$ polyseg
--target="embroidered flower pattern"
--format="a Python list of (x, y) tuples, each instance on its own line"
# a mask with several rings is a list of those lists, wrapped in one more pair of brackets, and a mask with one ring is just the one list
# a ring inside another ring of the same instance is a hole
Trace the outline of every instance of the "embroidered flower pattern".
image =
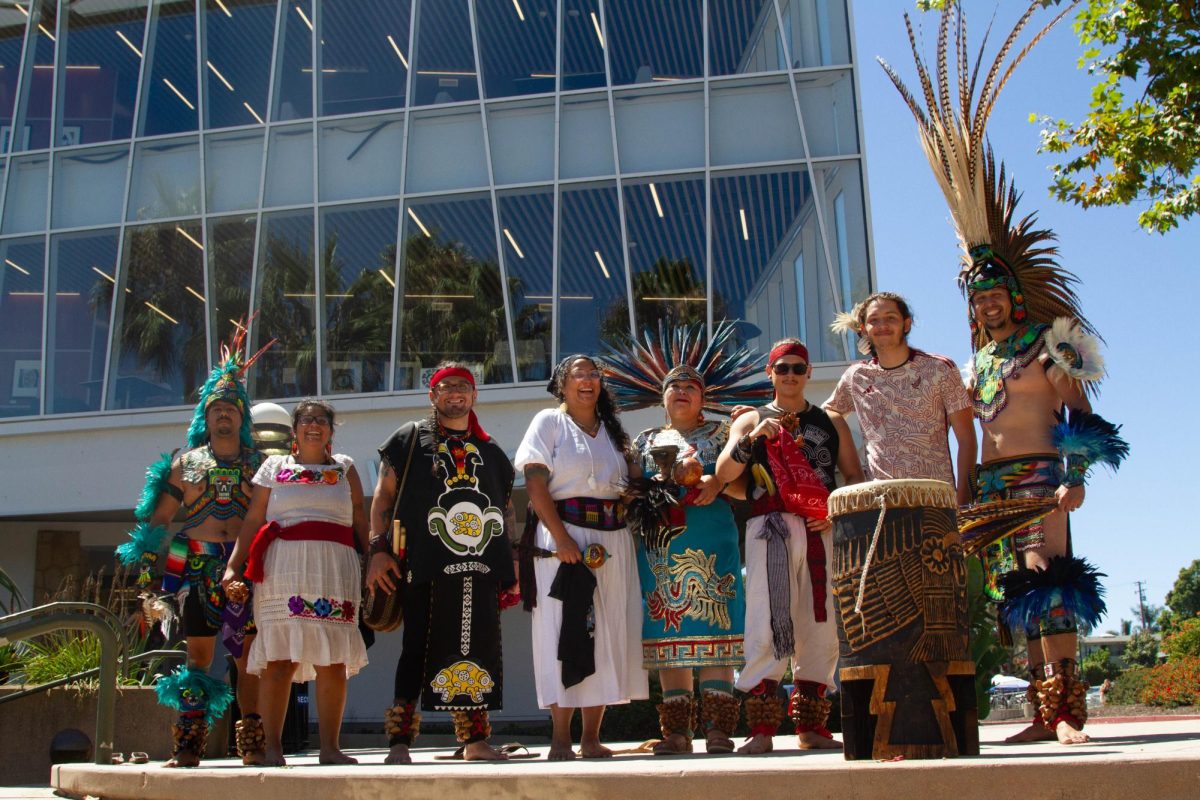
[(318, 470), (313, 470), (308, 468), (294, 467), (281, 467), (274, 478), (277, 483), (312, 484), (335, 485), (344, 478), (344, 468), (339, 466)]
[(347, 600), (341, 601), (330, 598), (318, 598), (314, 600), (309, 600), (299, 595), (295, 595), (288, 599), (288, 608), (291, 616), (352, 623), (356, 622), (356, 608), (354, 602)]
[(950, 556), (943, 539), (939, 538), (928, 538), (923, 543), (921, 549), (921, 558), (924, 565), (933, 573), (939, 575), (944, 574), (950, 569)]

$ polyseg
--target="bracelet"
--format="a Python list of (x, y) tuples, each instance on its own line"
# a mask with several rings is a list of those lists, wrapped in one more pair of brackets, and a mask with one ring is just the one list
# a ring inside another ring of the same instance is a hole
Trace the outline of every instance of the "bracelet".
[(372, 555), (379, 553), (390, 553), (391, 549), (389, 538), (386, 534), (375, 534), (370, 537), (368, 545), (368, 552)]

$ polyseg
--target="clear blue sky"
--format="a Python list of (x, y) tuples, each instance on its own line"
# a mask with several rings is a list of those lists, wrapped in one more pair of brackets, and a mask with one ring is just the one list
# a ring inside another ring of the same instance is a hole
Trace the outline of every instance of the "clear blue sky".
[[(1088, 75), (1076, 67), (1080, 49), (1068, 19), (1036, 47), (1004, 90), (990, 122), (991, 142), (1024, 193), (1019, 212), (1037, 211), (1040, 224), (1059, 234), (1060, 262), (1080, 276), (1082, 308), (1107, 341), (1105, 352), (1108, 372), (1095, 411), (1118, 424), (1132, 446), (1132, 455), (1115, 478), (1105, 470), (1091, 479), (1085, 504), (1072, 520), (1075, 549), (1106, 573), (1109, 613), (1099, 630), (1114, 628), (1137, 604), (1136, 581), (1145, 581), (1147, 602), (1161, 605), (1181, 568), (1200, 556), (1196, 533), (1200, 486), (1189, 468), (1200, 447), (1195, 411), (1200, 385), (1190, 326), (1200, 302), (1200, 221), (1194, 220), (1164, 236), (1142, 232), (1136, 224), (1137, 207), (1085, 210), (1060, 203), (1048, 195), (1050, 157), (1037, 154), (1039, 126), (1028, 121), (1031, 113), (1078, 119), (1085, 113), (1090, 92)], [(938, 16), (916, 12), (914, 0), (856, 0), (854, 10), (875, 256), (880, 287), (906, 295), (917, 317), (911, 343), (964, 363), (970, 354), (965, 305), (955, 283), (959, 251), (947, 209), (918, 144), (913, 119), (874, 58), (881, 55), (914, 87), (916, 78), (901, 14), (907, 10), (923, 31), (927, 60), (933, 60)], [(989, 42), (991, 54), (1025, 3), (965, 1), (971, 52), (975, 52), (993, 12), (998, 16)]]

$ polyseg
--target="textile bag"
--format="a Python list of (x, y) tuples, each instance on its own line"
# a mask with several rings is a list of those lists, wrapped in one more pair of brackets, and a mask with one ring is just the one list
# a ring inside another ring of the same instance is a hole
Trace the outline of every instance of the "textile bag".
[(398, 564), (400, 575), (395, 589), (390, 591), (380, 588), (372, 592), (366, 584), (367, 567), (373, 554), (367, 554), (362, 572), (364, 581), (361, 608), (361, 619), (364, 625), (377, 632), (390, 632), (399, 627), (403, 620), (403, 584), (406, 573), (406, 531), (399, 517), (399, 505), (403, 496), (408, 472), (419, 434), (414, 426), (393, 510), (391, 541), (391, 554)]

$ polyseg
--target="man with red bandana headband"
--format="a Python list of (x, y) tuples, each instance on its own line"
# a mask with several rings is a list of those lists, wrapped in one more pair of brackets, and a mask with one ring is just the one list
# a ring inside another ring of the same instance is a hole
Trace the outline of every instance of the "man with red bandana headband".
[[(516, 579), (508, 531), (512, 529), (511, 494), (515, 472), (505, 453), (483, 429), (472, 409), (477, 396), (473, 374), (460, 363), (442, 362), (431, 377), (429, 397), (433, 408), (429, 418), (400, 427), (379, 448), (382, 464), (371, 508), (371, 558), (365, 584), (373, 590), (399, 586), (404, 595), (403, 649), (396, 669), (394, 703), (385, 714), (389, 742), (388, 764), (411, 764), (409, 749), (419, 730), (418, 697), (424, 710), (450, 710), (464, 760), (498, 760), (506, 756), (487, 742), (491, 732), (488, 711), (502, 707), (501, 609), (516, 603)], [(407, 531), (407, 574), (402, 575), (390, 553), (393, 512)]]
[(771, 752), (773, 736), (784, 717), (784, 704), (777, 689), (790, 661), (795, 688), (787, 708), (795, 724), (801, 749), (840, 749), (826, 727), (830, 705), (823, 695), (833, 682), (838, 653), (837, 632), (826, 562), (832, 551), (832, 530), (824, 502), (835, 485), (834, 468), (840, 471), (846, 484), (864, 480), (852, 439), (840, 435), (825, 412), (803, 396), (811, 370), (807, 348), (797, 339), (784, 339), (772, 348), (765, 370), (774, 387), (774, 397), (766, 406), (740, 414), (731, 427), (729, 442), (718, 461), (717, 479), (728, 484), (750, 466), (753, 480), (748, 490), (752, 513), (746, 529), (746, 617), (744, 647), (746, 662), (735, 686), (749, 694), (744, 704), (751, 737), (738, 751), (747, 755)]
[[(832, 330), (859, 335), (859, 350), (871, 358), (853, 364), (844, 372), (824, 408), (845, 436), (849, 433), (843, 417), (856, 412), (866, 445), (868, 477), (874, 480), (899, 479), (936, 479), (955, 485), (960, 506), (971, 502), (969, 479), (976, 458), (977, 446), (970, 398), (952, 360), (910, 347), (906, 341), (914, 320), (905, 299), (891, 292), (877, 292), (856, 305), (850, 313), (839, 314)], [(952, 428), (957, 444), (956, 468), (952, 465), (947, 434)]]

